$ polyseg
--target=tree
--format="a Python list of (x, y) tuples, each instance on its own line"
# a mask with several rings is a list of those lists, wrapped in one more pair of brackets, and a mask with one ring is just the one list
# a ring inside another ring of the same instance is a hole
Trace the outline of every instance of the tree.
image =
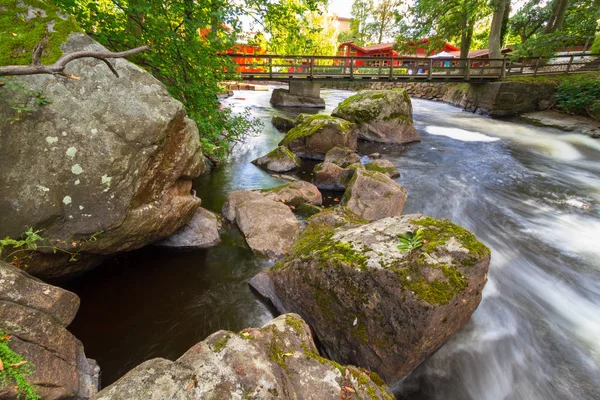
[(366, 45), (369, 40), (369, 26), (367, 21), (371, 17), (373, 10), (373, 0), (355, 0), (352, 6), (350, 28), (350, 36), (356, 44), (361, 46)]
[(544, 33), (549, 34), (561, 29), (563, 25), (566, 16), (567, 8), (569, 1), (567, 0), (554, 0), (552, 3), (552, 11), (549, 19), (544, 31)]
[(509, 24), (510, 32), (518, 36), (522, 43), (534, 35), (542, 30), (550, 16), (550, 7), (546, 6), (540, 6), (539, 0), (531, 0), (510, 18)]
[(495, 4), (490, 31), (488, 43), (489, 49), (489, 58), (501, 58), (502, 40), (502, 29), (506, 14), (506, 10), (510, 8), (510, 0), (497, 0)]
[(403, 0), (380, 0), (373, 10), (372, 13), (374, 21), (369, 24), (368, 28), (372, 33), (372, 38), (380, 45), (385, 37), (392, 37), (394, 33), (394, 22), (399, 18), (398, 9), (403, 3)]

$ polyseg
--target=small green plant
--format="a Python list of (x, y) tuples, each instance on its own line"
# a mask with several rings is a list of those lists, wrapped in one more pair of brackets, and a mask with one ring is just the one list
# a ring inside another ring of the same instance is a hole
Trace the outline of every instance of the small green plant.
[(15, 239), (8, 237), (0, 240), (0, 261), (8, 262), (19, 268), (25, 268), (24, 260), (31, 257), (36, 250), (41, 249), (51, 250), (55, 255), (58, 252), (68, 254), (70, 257), (69, 261), (77, 261), (78, 254), (91, 242), (96, 241), (98, 237), (103, 231), (96, 232), (88, 238), (79, 242), (73, 241), (69, 243), (62, 241), (63, 247), (72, 246), (73, 250), (67, 250), (56, 245), (46, 245), (47, 239), (39, 234), (43, 231), (30, 228), (19, 239)]
[(0, 329), (0, 387), (4, 387), (9, 385), (13, 385), (17, 392), (17, 399), (33, 400), (37, 400), (41, 398), (35, 391), (34, 387), (25, 378), (33, 373), (33, 366), (25, 360), (18, 354), (9, 347), (10, 336)]
[(421, 248), (423, 245), (423, 238), (422, 233), (423, 235), (422, 229), (419, 229), (415, 232), (408, 232), (405, 234), (399, 234), (398, 237), (400, 244), (396, 247), (400, 250), (409, 253), (409, 256), (415, 250)]
[(2, 90), (9, 91), (8, 99), (6, 101), (8, 105), (13, 111), (12, 115), (8, 116), (4, 121), (0, 120), (0, 124), (4, 123), (8, 123), (12, 124), (22, 120), (25, 116), (33, 114), (36, 111), (43, 105), (51, 103), (51, 102), (42, 91), (35, 91), (28, 88), (23, 85), (7, 79), (5, 82), (0, 82), (0, 87)]

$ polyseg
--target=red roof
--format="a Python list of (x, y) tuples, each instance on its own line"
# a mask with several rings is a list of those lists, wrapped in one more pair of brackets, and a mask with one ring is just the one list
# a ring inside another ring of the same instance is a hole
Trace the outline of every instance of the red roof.
[[(384, 43), (371, 46), (362, 47), (357, 45), (352, 41), (348, 41), (340, 44), (340, 47), (346, 45), (356, 49), (367, 55), (382, 53), (390, 53), (391, 56), (398, 56), (399, 54), (393, 49), (394, 43)], [(418, 41), (417, 43), (411, 42), (407, 45), (410, 47), (416, 47), (415, 52), (417, 56), (426, 56), (426, 50), (420, 47), (421, 46), (426, 47), (429, 43), (429, 39), (425, 38)], [(460, 51), (460, 49), (448, 43), (445, 43), (442, 50), (447, 52)], [(411, 55), (415, 57), (415, 54)]]

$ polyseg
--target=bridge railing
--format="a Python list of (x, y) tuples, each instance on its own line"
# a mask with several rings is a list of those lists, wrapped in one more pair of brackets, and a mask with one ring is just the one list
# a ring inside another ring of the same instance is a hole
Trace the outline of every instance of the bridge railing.
[(600, 55), (578, 55), (558, 56), (549, 58), (535, 57), (512, 60), (507, 58), (495, 59), (456, 59), (405, 57), (354, 57), (332, 56), (304, 56), (254, 55), (232, 54), (238, 65), (238, 70), (244, 79), (267, 80), (316, 79), (363, 79), (398, 80), (489, 80), (518, 75), (544, 75), (581, 72), (589, 70), (600, 70), (600, 65), (595, 65), (594, 60), (600, 59)]

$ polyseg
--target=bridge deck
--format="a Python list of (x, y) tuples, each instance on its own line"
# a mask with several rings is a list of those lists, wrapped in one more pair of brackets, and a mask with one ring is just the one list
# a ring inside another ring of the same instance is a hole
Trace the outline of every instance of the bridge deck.
[(231, 54), (238, 66), (237, 70), (244, 80), (279, 81), (287, 81), (299, 79), (306, 79), (314, 81), (351, 81), (355, 80), (384, 81), (450, 81), (487, 82), (514, 76), (535, 76), (578, 73), (600, 71), (600, 54), (578, 54), (548, 58), (540, 57), (522, 58), (515, 61), (507, 58), (497, 59), (453, 59), (402, 57), (352, 57), (255, 55)]

